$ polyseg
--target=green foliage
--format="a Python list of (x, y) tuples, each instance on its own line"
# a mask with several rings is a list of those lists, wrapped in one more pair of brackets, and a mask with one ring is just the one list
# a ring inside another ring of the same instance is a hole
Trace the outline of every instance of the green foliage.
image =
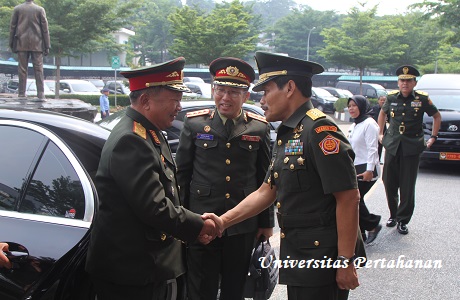
[(460, 41), (460, 0), (446, 0), (428, 1), (426, 0), (421, 3), (411, 5), (412, 8), (422, 8), (425, 12), (425, 18), (428, 19), (435, 18), (439, 23), (442, 28), (452, 31), (454, 33), (448, 39), (450, 43), (455, 43)]
[(187, 58), (187, 63), (198, 64), (203, 63), (207, 65), (216, 58), (224, 56), (229, 56), (242, 58), (246, 56), (250, 51), (254, 51), (257, 40), (257, 36), (250, 30), (249, 25), (254, 17), (249, 13), (245, 9), (241, 2), (237, 0), (229, 3), (217, 4), (215, 9), (208, 15), (204, 15), (197, 11), (187, 7), (177, 10), (174, 14), (170, 15), (169, 19), (172, 23), (172, 32), (175, 37), (174, 42), (169, 50), (176, 56), (183, 56)]

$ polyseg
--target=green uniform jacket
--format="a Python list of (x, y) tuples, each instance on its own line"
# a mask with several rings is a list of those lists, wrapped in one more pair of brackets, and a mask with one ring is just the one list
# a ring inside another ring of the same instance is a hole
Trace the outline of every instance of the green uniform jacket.
[[(270, 133), (268, 125), (264, 118), (247, 112), (243, 113), (234, 126), (232, 134), (229, 138), (218, 112), (207, 109), (191, 114), (185, 119), (176, 156), (178, 171), (178, 180), (186, 207), (197, 213), (211, 212), (220, 215), (234, 207), (262, 184), (268, 167), (270, 156)], [(227, 234), (232, 235), (253, 232), (259, 228), (269, 228), (274, 226), (273, 206), (254, 217), (246, 220), (227, 229)]]
[(423, 123), (423, 116), (425, 112), (430, 116), (434, 115), (438, 110), (429, 98), (428, 93), (421, 91), (414, 91), (405, 99), (399, 91), (394, 91), (388, 95), (387, 99), (382, 108), (387, 115), (389, 120), (389, 125), (388, 129), (385, 133), (382, 143), (388, 153), (395, 156), (399, 146), (402, 145), (402, 153), (404, 156), (421, 154), (426, 147), (426, 141), (424, 140)]
[[(336, 220), (336, 200), (333, 193), (357, 188), (357, 181), (354, 163), (354, 153), (347, 139), (331, 118), (314, 108), (309, 100), (303, 105), (286, 121), (282, 123), (278, 129), (277, 139), (273, 151), (272, 162), (266, 177), (266, 182), (277, 187), (277, 195), (278, 219), (281, 230), (280, 261), (291, 259), (292, 263), (284, 264), (280, 269), (279, 283), (296, 286), (316, 287), (334, 283), (336, 279), (336, 270), (332, 265), (338, 254), (338, 240)], [(326, 265), (329, 259), (330, 266)]]
[(175, 175), (175, 165), (168, 145), (160, 131), (156, 128), (143, 116), (132, 108), (128, 108), (126, 114), (114, 128), (104, 147), (95, 182), (99, 197), (99, 208), (92, 226), (91, 238), (86, 268), (90, 274), (101, 279), (119, 284), (132, 285), (143, 285), (175, 278), (185, 272), (185, 262), (181, 240), (191, 242), (196, 240), (203, 225), (200, 216), (185, 209), (180, 204)]

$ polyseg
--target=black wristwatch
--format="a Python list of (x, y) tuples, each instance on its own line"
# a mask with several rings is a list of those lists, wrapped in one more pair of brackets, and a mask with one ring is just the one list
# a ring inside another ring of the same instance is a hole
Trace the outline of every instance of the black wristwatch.
[(342, 262), (340, 263), (346, 264), (344, 263), (348, 264), (352, 263), (355, 259), (356, 258), (354, 254), (351, 258), (344, 257), (346, 256), (339, 255), (338, 257), (337, 255), (337, 260), (340, 261)]
[(438, 136), (436, 135), (431, 135), (430, 138), (434, 138), (436, 141), (438, 138)]

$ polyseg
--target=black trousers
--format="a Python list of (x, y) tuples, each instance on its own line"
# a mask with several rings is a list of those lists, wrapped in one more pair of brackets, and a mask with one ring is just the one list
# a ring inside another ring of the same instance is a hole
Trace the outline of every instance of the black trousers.
[[(418, 172), (420, 160), (420, 154), (407, 156), (403, 156), (401, 148), (400, 146), (395, 156), (392, 155), (386, 151), (382, 177), (385, 188), (389, 210), (390, 210), (390, 217), (395, 219), (399, 222), (406, 224), (410, 222), (415, 206), (415, 188)], [(398, 191), (400, 191), (400, 198), (398, 192)]]
[(376, 226), (380, 223), (381, 217), (380, 215), (371, 214), (368, 209), (363, 198), (372, 187), (376, 181), (369, 181), (371, 182), (363, 181), (358, 181), (358, 188), (360, 193), (359, 214), (359, 224), (361, 232), (373, 230)]
[(220, 282), (220, 300), (236, 300), (243, 299), (244, 286), (248, 272), (250, 260), (255, 240), (255, 232), (251, 233), (229, 236), (225, 236), (216, 239), (206, 246), (197, 242), (189, 246), (187, 250), (187, 288), (189, 300), (216, 300)]
[(336, 283), (330, 285), (318, 287), (311, 287), (287, 286), (288, 300), (348, 300), (349, 290), (342, 290), (338, 288)]

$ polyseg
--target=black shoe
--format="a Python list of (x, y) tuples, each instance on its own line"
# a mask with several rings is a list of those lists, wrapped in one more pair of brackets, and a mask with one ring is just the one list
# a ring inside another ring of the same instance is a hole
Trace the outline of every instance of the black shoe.
[(400, 234), (408, 234), (408, 229), (407, 224), (401, 223), (403, 222), (398, 222), (398, 226), (397, 229)]
[(374, 229), (373, 231), (368, 231), (367, 240), (366, 239), (366, 244), (368, 244), (374, 241), (379, 233), (381, 231), (382, 227), (379, 223)]
[(396, 226), (397, 223), (395, 219), (391, 218), (389, 218), (386, 224), (387, 227), (392, 227)]

